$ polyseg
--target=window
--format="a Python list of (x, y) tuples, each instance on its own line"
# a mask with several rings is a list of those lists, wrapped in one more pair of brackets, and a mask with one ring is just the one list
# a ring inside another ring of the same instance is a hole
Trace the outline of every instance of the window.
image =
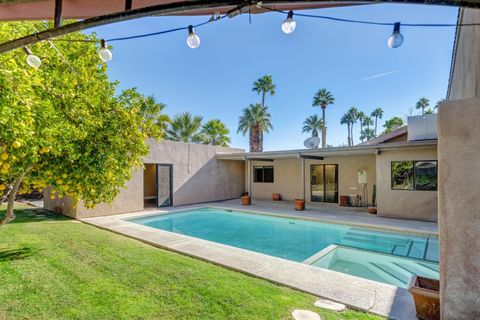
[(392, 183), (392, 190), (412, 190), (433, 191), (437, 191), (437, 161), (392, 161), (391, 165)]
[(257, 183), (273, 183), (274, 181), (274, 170), (272, 166), (268, 167), (254, 167), (254, 182)]

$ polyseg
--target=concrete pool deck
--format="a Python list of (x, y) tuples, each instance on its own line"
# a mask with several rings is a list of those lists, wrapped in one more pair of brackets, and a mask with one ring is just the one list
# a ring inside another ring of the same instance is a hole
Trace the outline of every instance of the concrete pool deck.
[(125, 218), (162, 214), (209, 206), (214, 207), (270, 214), (274, 211), (276, 215), (350, 224), (417, 233), (437, 234), (436, 223), (383, 218), (372, 216), (360, 209), (344, 208), (338, 212), (338, 206), (311, 207), (306, 211), (300, 213), (289, 208), (288, 202), (277, 203), (255, 200), (250, 208), (241, 206), (240, 199), (206, 204), (160, 209), (110, 216), (81, 219), (86, 223), (140, 240), (151, 245), (208, 261), (225, 267), (318, 296), (345, 304), (351, 308), (369, 312), (398, 320), (416, 319), (413, 301), (406, 289), (296, 262), (175, 233), (169, 232), (124, 221)]

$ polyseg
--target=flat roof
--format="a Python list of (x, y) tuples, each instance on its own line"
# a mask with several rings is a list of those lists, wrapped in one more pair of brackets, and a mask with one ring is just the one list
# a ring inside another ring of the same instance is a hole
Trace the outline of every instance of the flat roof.
[(282, 150), (278, 151), (253, 152), (233, 153), (218, 153), (215, 158), (222, 160), (263, 160), (305, 158), (320, 159), (324, 157), (340, 156), (363, 155), (376, 154), (380, 151), (385, 150), (398, 150), (412, 148), (437, 147), (437, 140), (423, 140), (421, 141), (415, 141), (401, 142), (387, 143), (375, 145), (360, 145), (348, 147), (335, 147), (329, 148), (307, 149)]

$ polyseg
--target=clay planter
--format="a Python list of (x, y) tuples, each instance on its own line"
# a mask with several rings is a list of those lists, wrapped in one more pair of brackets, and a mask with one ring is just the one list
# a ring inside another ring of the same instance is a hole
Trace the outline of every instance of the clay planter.
[(247, 195), (245, 196), (243, 196), (241, 197), (242, 201), (242, 205), (247, 206), (251, 205), (251, 197)]
[(350, 206), (350, 197), (348, 196), (340, 196), (340, 206)]
[(439, 285), (439, 280), (430, 279), (418, 276), (414, 276), (411, 280), (408, 291), (412, 294), (415, 303), (416, 311), (416, 315), (418, 319), (425, 320), (435, 320), (440, 319)]
[(273, 193), (272, 198), (273, 201), (280, 201), (282, 200), (281, 195), (277, 193)]
[(295, 199), (294, 202), (294, 206), (295, 204), (294, 209), (297, 211), (304, 211), (305, 209), (305, 201), (302, 199)]
[(369, 213), (373, 214), (377, 214), (377, 208), (375, 207), (368, 207), (368, 209), (367, 209)]

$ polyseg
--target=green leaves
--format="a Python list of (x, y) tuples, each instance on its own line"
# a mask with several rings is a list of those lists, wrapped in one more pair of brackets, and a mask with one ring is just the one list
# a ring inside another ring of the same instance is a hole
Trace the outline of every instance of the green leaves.
[[(32, 52), (42, 58), (42, 66), (37, 69), (30, 68), (25, 61), (26, 55), (20, 50), (5, 54), (0, 65), (0, 178), (0, 185), (8, 186), (28, 168), (33, 167), (21, 186), (21, 192), (28, 192), (34, 189), (42, 190), (49, 185), (53, 187), (53, 197), (71, 196), (76, 201), (82, 199), (89, 208), (101, 202), (111, 202), (130, 178), (132, 169), (141, 165), (141, 158), (149, 152), (144, 140), (149, 136), (157, 138), (162, 137), (162, 129), (151, 115), (160, 113), (163, 107), (132, 89), (127, 90), (119, 95), (115, 94), (118, 83), (109, 82), (105, 65), (98, 60), (96, 43), (61, 42), (55, 40), (54, 44), (62, 56), (46, 41), (31, 47)], [(27, 33), (45, 28), (42, 22), (24, 22), (20, 23), (3, 23), (0, 27), (0, 35), (6, 40), (12, 33)], [(64, 38), (92, 39), (94, 37), (79, 33)]]

